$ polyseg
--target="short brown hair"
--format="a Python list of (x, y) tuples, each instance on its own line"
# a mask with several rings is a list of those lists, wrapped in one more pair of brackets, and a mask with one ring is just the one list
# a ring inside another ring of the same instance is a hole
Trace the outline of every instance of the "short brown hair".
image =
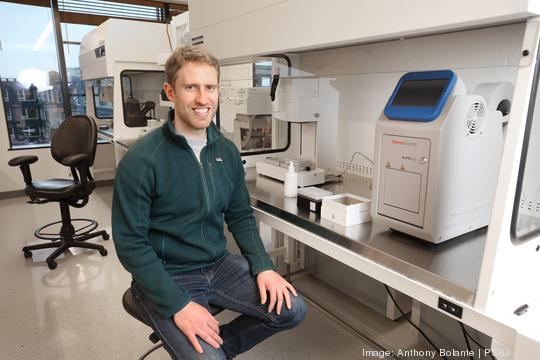
[(220, 72), (218, 60), (206, 49), (202, 47), (185, 46), (177, 48), (168, 58), (165, 65), (165, 70), (167, 78), (167, 82), (174, 88), (177, 74), (183, 65), (189, 62), (200, 63), (209, 65), (215, 68), (219, 79)]

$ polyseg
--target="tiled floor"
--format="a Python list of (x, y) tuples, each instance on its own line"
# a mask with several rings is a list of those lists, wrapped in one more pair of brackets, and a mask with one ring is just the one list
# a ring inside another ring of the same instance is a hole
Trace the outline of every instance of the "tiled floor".
[[(35, 251), (32, 259), (24, 259), (20, 248), (33, 240), (33, 230), (42, 224), (59, 220), (59, 210), (57, 204), (30, 205), (25, 203), (26, 199), (21, 197), (0, 201), (0, 221), (2, 236), (0, 243), (0, 312), (1, 316), (0, 335), (0, 358), (21, 360), (46, 359), (86, 360), (107, 359), (135, 359), (152, 345), (147, 338), (149, 329), (125, 313), (121, 304), (121, 296), (130, 283), (130, 277), (117, 260), (112, 241), (99, 241), (107, 248), (109, 255), (103, 258), (96, 251), (86, 251), (77, 255), (66, 254), (63, 259), (58, 260), (58, 269), (50, 271), (44, 261), (47, 250)], [(311, 307), (307, 318), (298, 328), (275, 336), (238, 358), (242, 360), (255, 359), (363, 359), (362, 350), (370, 348), (359, 339), (316, 310)], [(81, 209), (72, 209), (72, 217), (89, 217), (97, 220), (102, 228), (110, 230), (111, 187), (101, 187), (96, 190), (87, 206)], [(148, 359), (168, 359), (166, 352), (160, 349)], [(220, 314), (221, 321), (226, 321), (231, 314)]]

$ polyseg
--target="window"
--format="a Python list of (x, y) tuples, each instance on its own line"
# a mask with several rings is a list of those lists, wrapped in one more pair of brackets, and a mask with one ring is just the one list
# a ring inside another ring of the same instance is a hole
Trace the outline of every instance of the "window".
[(74, 13), (91, 14), (103, 16), (109, 16), (119, 18), (137, 19), (151, 21), (157, 21), (162, 22), (164, 19), (164, 14), (163, 10), (155, 6), (151, 6), (131, 4), (123, 4), (118, 2), (114, 2), (101, 0), (84, 1), (78, 0), (62, 0), (58, 2), (59, 4), (59, 10), (70, 13)]
[(290, 141), (290, 123), (285, 122), (275, 119), (272, 115), (271, 85), (273, 72), (283, 59), (264, 58), (242, 64), (225, 65), (221, 66), (220, 86), (221, 86), (219, 118), (220, 129), (224, 135), (235, 143), (242, 155), (278, 152), (286, 150)]
[(84, 83), (81, 78), (79, 62), (80, 42), (83, 36), (92, 30), (95, 26), (75, 24), (61, 23), (62, 37), (64, 45), (64, 54), (67, 72), (68, 90), (72, 115), (82, 114), (86, 114), (86, 100)]
[(23, 120), (34, 120), (39, 118), (38, 114), (38, 110), (35, 108), (22, 108), (21, 111)]
[[(51, 10), (46, 7), (0, 2), (0, 34), (2, 34), (2, 56), (0, 56), (0, 81), (3, 92), (3, 100), (8, 124), (10, 145), (12, 149), (40, 146), (49, 146), (52, 134), (64, 118), (63, 106), (61, 102), (61, 88), (56, 50), (52, 27)], [(13, 31), (21, 28), (21, 24), (24, 24), (24, 31)]]
[(89, 82), (91, 83), (94, 100), (94, 113), (97, 118), (102, 119), (113, 119), (113, 101), (114, 97), (113, 88), (113, 78), (108, 78), (106, 79), (100, 79)]
[[(91, 91), (81, 81), (78, 59), (81, 37), (109, 17), (158, 22), (165, 22), (165, 14), (174, 15), (187, 11), (187, 4), (167, 4), (167, 10), (162, 3), (138, 5), (100, 0), (85, 1), (75, 0), (63, 0), (58, 2), (59, 15), (63, 22), (60, 27), (66, 67), (61, 69), (57, 56), (57, 44), (53, 29), (55, 22), (48, 1), (36, 1), (28, 2), (36, 5), (27, 5), (22, 2), (0, 2), (0, 30), (2, 45), (0, 60), (0, 87), (8, 124), (10, 145), (11, 149), (19, 149), (27, 147), (50, 146), (50, 138), (67, 114), (86, 114), (86, 93)], [(92, 87), (94, 92), (95, 116), (102, 118), (112, 118), (112, 78), (110, 85), (96, 88)], [(22, 104), (33, 102), (36, 110), (22, 110)], [(60, 74), (66, 74), (66, 79), (61, 78)]]
[(161, 97), (162, 84), (166, 81), (166, 76), (164, 71), (136, 71), (126, 70), (121, 72), (121, 83), (124, 119), (124, 123), (129, 127), (137, 127), (146, 126), (149, 119), (167, 119), (169, 105), (160, 101)]
[(32, 91), (25, 89), (17, 89), (17, 96), (19, 101), (35, 101), (35, 95), (34, 91)]
[[(20, 4), (0, 3), (0, 34), (10, 34), (3, 38), (3, 51), (0, 60), (1, 82), (5, 109), (11, 113), (10, 138), (11, 148), (15, 149), (38, 145), (49, 146), (53, 131), (58, 128), (65, 117), (63, 105), (62, 92), (53, 26), (50, 8)], [(62, 23), (61, 25), (67, 76), (69, 100), (72, 115), (86, 113), (86, 101), (84, 87), (80, 77), (80, 71), (78, 59), (80, 42), (83, 35), (91, 30), (95, 26)], [(25, 31), (10, 31), (25, 23)], [(33, 124), (25, 124), (26, 120), (35, 120)], [(9, 97), (10, 91), (15, 96)]]
[(539, 107), (540, 103), (539, 78), (540, 69), (537, 67), (533, 85), (533, 91), (531, 97), (531, 103), (527, 121), (523, 146), (518, 182), (516, 190), (511, 228), (512, 241), (517, 244), (528, 240), (540, 234), (540, 111)]
[(272, 78), (272, 61), (266, 60), (261, 60), (253, 63), (253, 87), (270, 87)]

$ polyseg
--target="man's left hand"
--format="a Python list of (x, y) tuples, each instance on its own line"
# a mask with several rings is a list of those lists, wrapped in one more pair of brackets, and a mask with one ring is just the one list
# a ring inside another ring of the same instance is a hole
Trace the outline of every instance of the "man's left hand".
[(267, 291), (269, 295), (268, 312), (271, 313), (276, 305), (276, 313), (280, 315), (284, 298), (287, 309), (291, 309), (291, 300), (289, 292), (296, 296), (298, 296), (293, 286), (276, 272), (272, 270), (267, 270), (257, 274), (257, 282), (260, 293), (261, 300), (261, 304), (265, 304), (267, 301)]

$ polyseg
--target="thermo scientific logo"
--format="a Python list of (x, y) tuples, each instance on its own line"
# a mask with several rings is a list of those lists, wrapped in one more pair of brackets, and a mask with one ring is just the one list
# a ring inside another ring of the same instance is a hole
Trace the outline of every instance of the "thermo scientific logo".
[(395, 140), (395, 139), (391, 141), (392, 144), (397, 145), (413, 146), (415, 147), (419, 145), (415, 142), (406, 141), (402, 140)]

